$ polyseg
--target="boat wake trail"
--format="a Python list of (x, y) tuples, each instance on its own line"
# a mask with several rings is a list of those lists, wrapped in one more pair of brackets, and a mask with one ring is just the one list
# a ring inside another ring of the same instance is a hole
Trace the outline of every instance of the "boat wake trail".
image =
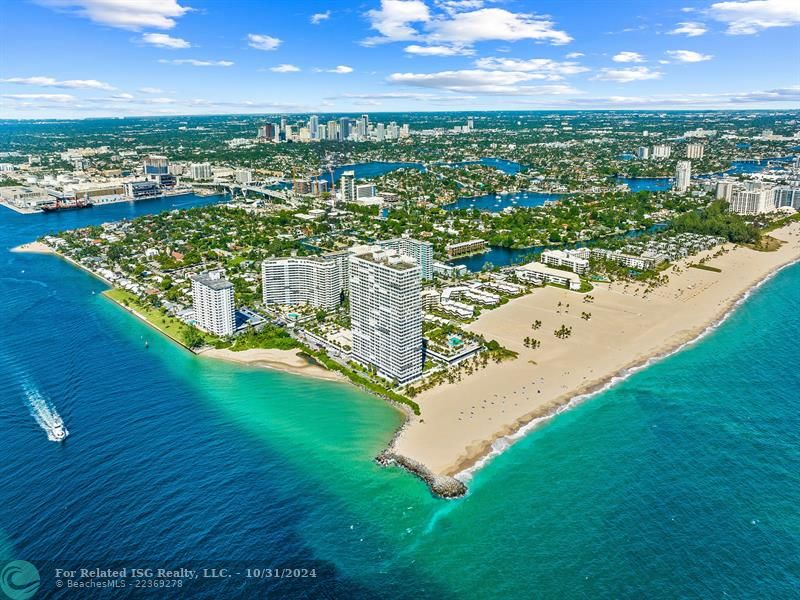
[(31, 416), (35, 419), (38, 424), (46, 433), (49, 440), (57, 442), (63, 441), (67, 437), (68, 433), (62, 419), (51, 402), (46, 399), (35, 386), (25, 384), (25, 391)]

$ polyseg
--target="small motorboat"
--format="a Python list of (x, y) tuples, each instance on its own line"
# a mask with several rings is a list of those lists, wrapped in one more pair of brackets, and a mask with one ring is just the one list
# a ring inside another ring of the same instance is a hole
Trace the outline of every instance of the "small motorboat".
[(49, 436), (52, 441), (62, 442), (67, 436), (68, 432), (64, 426), (63, 421), (58, 417), (50, 426), (49, 432)]

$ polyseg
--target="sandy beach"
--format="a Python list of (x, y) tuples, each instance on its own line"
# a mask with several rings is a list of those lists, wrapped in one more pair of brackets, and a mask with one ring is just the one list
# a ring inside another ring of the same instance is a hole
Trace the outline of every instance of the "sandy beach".
[(11, 249), (11, 252), (31, 253), (38, 254), (55, 254), (55, 251), (50, 247), (38, 241), (34, 241), (28, 243), (22, 244)]
[(198, 352), (199, 356), (254, 366), (269, 368), (291, 373), (333, 381), (347, 381), (340, 373), (328, 370), (322, 366), (311, 363), (307, 359), (300, 355), (298, 350), (262, 349), (250, 349), (236, 352), (226, 349), (216, 349), (212, 348)]
[[(687, 267), (716, 252), (712, 250), (676, 263), (678, 272), (669, 267), (669, 283), (644, 296), (643, 284), (598, 284), (590, 294), (595, 299), (590, 303), (584, 302), (584, 295), (552, 287), (538, 289), (495, 310), (485, 312), (467, 328), (520, 353), (517, 359), (499, 364), (492, 363), (456, 384), (445, 384), (422, 393), (414, 399), (421, 405), (421, 416), (412, 418), (393, 442), (390, 451), (425, 464), (434, 474), (461, 475), (492, 451), (492, 443), (513, 434), (536, 419), (551, 414), (577, 396), (602, 388), (616, 375), (677, 348), (701, 335), (708, 327), (719, 321), (746, 292), (780, 267), (800, 259), (800, 223), (796, 222), (770, 234), (785, 242), (776, 252), (760, 252), (726, 243), (728, 252), (705, 263), (722, 271), (716, 272)], [(574, 330), (568, 339), (555, 338), (554, 331), (563, 324)], [(542, 341), (538, 349), (527, 349), (522, 342), (527, 335)], [(531, 328), (535, 319), (543, 323), (537, 331)], [(581, 317), (582, 312), (592, 313), (588, 321)]]

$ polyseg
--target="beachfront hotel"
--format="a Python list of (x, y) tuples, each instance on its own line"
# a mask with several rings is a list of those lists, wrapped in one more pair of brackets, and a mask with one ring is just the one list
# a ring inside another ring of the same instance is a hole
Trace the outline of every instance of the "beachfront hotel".
[(341, 261), (334, 258), (328, 260), (324, 257), (310, 256), (308, 257), (286, 257), (267, 259), (262, 262), (262, 276), (263, 302), (267, 305), (277, 304), (286, 305), (308, 304), (327, 310), (335, 310), (341, 302), (341, 295), (344, 283), (342, 277), (346, 270)]
[(518, 280), (527, 283), (542, 285), (546, 283), (551, 283), (564, 286), (571, 290), (579, 290), (581, 286), (580, 277), (575, 273), (557, 269), (538, 262), (531, 262), (515, 269), (515, 274)]
[(569, 250), (549, 250), (542, 253), (540, 259), (542, 263), (550, 266), (566, 268), (580, 275), (585, 274), (589, 268), (589, 262), (585, 256), (589, 252), (584, 252), (585, 248), (579, 251)]
[(235, 324), (234, 289), (233, 284), (222, 277), (221, 272), (217, 271), (197, 274), (191, 277), (192, 283), (192, 294), (196, 325), (204, 330), (219, 336), (228, 336), (234, 334)]
[(420, 268), (412, 258), (379, 246), (355, 247), (349, 265), (350, 310), (353, 344), (352, 358), (364, 365), (374, 367), (378, 375), (402, 384), (415, 380), (421, 375), (423, 367), (421, 285)]
[(394, 250), (403, 255), (411, 257), (416, 261), (420, 268), (420, 275), (423, 280), (431, 280), (433, 277), (433, 245), (429, 242), (420, 241), (406, 236), (378, 242), (382, 248)]

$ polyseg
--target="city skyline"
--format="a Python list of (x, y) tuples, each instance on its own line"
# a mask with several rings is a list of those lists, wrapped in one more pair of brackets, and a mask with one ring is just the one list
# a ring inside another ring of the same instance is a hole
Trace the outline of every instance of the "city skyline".
[(201, 114), (342, 113), (352, 112), (613, 109), (793, 109), (800, 101), (798, 79), (783, 57), (797, 44), (800, 6), (790, 0), (753, 0), (733, 2), (686, 1), (645, 4), (590, 3), (574, 7), (553, 2), (370, 0), (364, 3), (334, 2), (281, 3), (270, 8), (241, 3), (171, 0), (142, 2), (134, 6), (118, 0), (15, 0), (2, 25), (4, 62), (0, 74), (0, 118), (56, 118)]

